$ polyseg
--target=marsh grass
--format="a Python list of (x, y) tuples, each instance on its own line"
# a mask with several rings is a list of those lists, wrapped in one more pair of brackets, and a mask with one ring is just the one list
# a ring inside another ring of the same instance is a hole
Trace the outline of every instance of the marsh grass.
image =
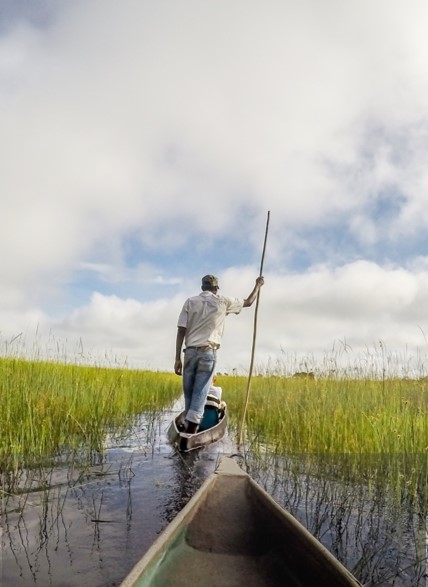
[(156, 413), (172, 403), (181, 393), (180, 382), (173, 374), (98, 367), (80, 366), (55, 362), (29, 361), (19, 358), (1, 358), (0, 363), (0, 471), (16, 471), (23, 467), (28, 467), (68, 452), (101, 450), (106, 433), (121, 434), (130, 427), (137, 416), (144, 412)]
[[(403, 575), (403, 560), (413, 574), (408, 584), (415, 585), (423, 575), (426, 561), (426, 521), (428, 513), (428, 380), (378, 377), (341, 377), (297, 378), (266, 374), (253, 377), (246, 421), (245, 446), (239, 448), (247, 471), (297, 517), (363, 580), (370, 584), (393, 584), (391, 578)], [(47, 519), (48, 503), (57, 499), (62, 516), (61, 487), (82, 487), (101, 476), (116, 475), (121, 483), (134, 475), (131, 462), (116, 470), (103, 460), (103, 450), (111, 440), (126, 444), (130, 434), (140, 434), (143, 420), (147, 434), (159, 415), (181, 396), (181, 379), (173, 374), (115, 368), (89, 367), (50, 361), (26, 361), (20, 358), (2, 358), (0, 362), (0, 472), (9, 482), (0, 484), (5, 513), (12, 514), (18, 507), (19, 524), (24, 525), (26, 512), (39, 493), (44, 507), (42, 519)], [(233, 437), (241, 420), (248, 379), (237, 376), (217, 376), (230, 412), (229, 437)], [(102, 501), (93, 502), (93, 520), (100, 521)], [(400, 549), (408, 554), (389, 561)], [(90, 457), (82, 467), (85, 455)]]
[[(424, 377), (419, 380), (392, 378), (326, 378), (265, 376), (253, 378), (246, 422), (245, 446), (240, 447), (246, 461), (245, 469), (282, 504), (293, 513), (366, 585), (421, 585), (426, 578), (427, 560), (426, 544), (428, 512), (428, 382)], [(239, 377), (222, 377), (219, 381), (230, 410), (231, 428), (237, 430), (242, 413), (247, 381)]]
[[(293, 457), (296, 469), (307, 470), (309, 466), (316, 477), (327, 476), (375, 487), (379, 484), (395, 495), (397, 500), (410, 500), (418, 504), (418, 510), (426, 513), (428, 497), (428, 381), (399, 379), (366, 379), (304, 378), (266, 376), (253, 378), (246, 420), (246, 448), (254, 454), (275, 455)], [(242, 412), (246, 386), (245, 377), (222, 377), (218, 383), (224, 387), (224, 395), (230, 410), (232, 428), (237, 427)]]
[[(428, 453), (428, 380), (360, 380), (326, 378), (322, 379), (265, 376), (253, 378), (247, 414), (247, 430), (252, 435), (256, 434), (265, 441), (288, 453), (359, 454), (379, 453), (391, 454), (396, 453), (405, 454)], [(219, 384), (225, 387), (232, 418), (241, 412), (246, 381), (240, 377), (222, 379)]]
[[(426, 496), (428, 460), (428, 383), (426, 379), (343, 377), (296, 378), (269, 374), (253, 377), (246, 421), (246, 447), (256, 453), (266, 452), (276, 455), (296, 456), (296, 463), (301, 463), (309, 458), (327, 474), (374, 483), (377, 479), (390, 480), (398, 496), (405, 485), (416, 495), (422, 491)], [(93, 367), (49, 361), (27, 361), (17, 357), (0, 359), (0, 471), (14, 471), (39, 464), (52, 458), (87, 451), (102, 451), (106, 436), (125, 436), (141, 413), (158, 414), (181, 396), (181, 381), (175, 374), (117, 368)], [(218, 384), (222, 386), (231, 416), (231, 430), (237, 427), (242, 414), (247, 381), (243, 376), (218, 376)]]

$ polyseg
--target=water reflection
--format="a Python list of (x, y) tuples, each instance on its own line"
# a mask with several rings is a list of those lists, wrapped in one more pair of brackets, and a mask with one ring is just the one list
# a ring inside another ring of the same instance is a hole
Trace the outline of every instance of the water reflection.
[(13, 479), (2, 478), (2, 553), (0, 575), (3, 584), (9, 587), (30, 585), (75, 586), (83, 584), (94, 586), (117, 585), (152, 543), (161, 531), (185, 504), (208, 475), (215, 469), (218, 451), (225, 447), (221, 445), (199, 454), (179, 455), (166, 443), (165, 431), (173, 415), (167, 414), (151, 419), (149, 427), (141, 420), (126, 437), (108, 439), (104, 454), (93, 453), (89, 460), (25, 471)]
[[(82, 584), (103, 587), (118, 585), (166, 525), (174, 518), (216, 466), (220, 454), (233, 454), (237, 449), (228, 437), (215, 445), (185, 455), (176, 453), (166, 442), (165, 430), (174, 414), (164, 414), (150, 420), (150, 425), (142, 419), (122, 438), (108, 439), (104, 454), (95, 453), (85, 462), (64, 463), (53, 468), (22, 472), (10, 492), (3, 478), (2, 523), (2, 583), (8, 587), (43, 586), (73, 587)], [(339, 459), (327, 463), (324, 459), (284, 459), (268, 452), (261, 457), (259, 453), (249, 451), (241, 456), (240, 463), (277, 501), (291, 512), (314, 534), (367, 586), (426, 587), (427, 501), (426, 485), (422, 481), (413, 493), (400, 492), (395, 488), (367, 481), (361, 471), (361, 482), (348, 483), (337, 473), (358, 465)], [(408, 462), (408, 471), (417, 470), (423, 480), (423, 462)]]

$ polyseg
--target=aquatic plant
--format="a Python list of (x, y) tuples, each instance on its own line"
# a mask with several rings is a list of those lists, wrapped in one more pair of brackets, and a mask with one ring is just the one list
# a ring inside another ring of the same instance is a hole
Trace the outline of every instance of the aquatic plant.
[[(297, 473), (309, 466), (315, 477), (329, 477), (346, 482), (361, 483), (374, 489), (380, 485), (394, 495), (397, 501), (413, 501), (419, 512), (426, 513), (428, 500), (428, 382), (424, 379), (417, 380), (397, 379), (347, 379), (299, 377), (262, 376), (253, 379), (250, 401), (247, 410), (245, 444), (242, 451), (260, 455), (261, 462), (275, 455), (291, 458)], [(231, 429), (237, 429), (244, 400), (246, 381), (243, 377), (222, 377), (217, 382), (223, 386), (231, 417)]]
[[(358, 454), (383, 453), (428, 453), (428, 381), (396, 379), (385, 380), (324, 378), (263, 376), (254, 378), (247, 416), (247, 431), (251, 436), (258, 435), (265, 442), (273, 444), (288, 453)], [(229, 377), (218, 381), (225, 389), (225, 398), (229, 405), (232, 418), (237, 417), (241, 410), (245, 385), (245, 377)]]
[(101, 450), (106, 433), (119, 434), (131, 426), (136, 416), (144, 412), (158, 412), (172, 403), (181, 391), (180, 382), (175, 375), (127, 369), (81, 366), (56, 362), (28, 361), (18, 358), (1, 358), (0, 363), (0, 400), (2, 408), (0, 412), (0, 471), (14, 470), (68, 451), (84, 450)]

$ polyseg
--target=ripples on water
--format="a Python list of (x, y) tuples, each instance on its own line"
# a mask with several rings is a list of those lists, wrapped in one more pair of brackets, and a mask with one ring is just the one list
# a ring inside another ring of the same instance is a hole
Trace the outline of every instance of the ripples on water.
[[(107, 441), (104, 455), (95, 454), (87, 465), (59, 466), (49, 471), (29, 471), (21, 475), (21, 493), (12, 495), (4, 494), (2, 505), (2, 585), (9, 587), (71, 587), (85, 585), (104, 587), (118, 585), (159, 534), (182, 508), (216, 466), (219, 455), (237, 453), (236, 448), (228, 438), (205, 449), (186, 455), (177, 454), (166, 442), (165, 431), (175, 411), (158, 417), (154, 423), (143, 418), (125, 438)], [(366, 586), (427, 587), (427, 533), (426, 506), (391, 508), (388, 496), (379, 489), (373, 493), (364, 484), (348, 486), (314, 474), (312, 465), (297, 469), (291, 461), (267, 456), (262, 463), (254, 454), (248, 453), (238, 461), (278, 502), (289, 510), (339, 558)]]

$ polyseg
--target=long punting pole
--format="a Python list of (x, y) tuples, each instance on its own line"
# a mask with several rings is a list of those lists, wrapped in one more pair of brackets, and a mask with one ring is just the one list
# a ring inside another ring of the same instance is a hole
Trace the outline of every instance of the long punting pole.
[[(246, 416), (247, 409), (249, 401), (251, 382), (253, 369), (254, 359), (257, 328), (257, 320), (259, 303), (260, 293), (260, 289), (257, 294), (254, 318), (252, 348), (249, 372), (247, 383), (246, 396), (245, 403), (238, 435), (238, 445), (241, 445)], [(263, 249), (262, 253), (259, 276), (262, 276), (263, 272), (263, 268), (269, 224), (270, 216), (270, 211), (268, 211), (266, 225)]]

